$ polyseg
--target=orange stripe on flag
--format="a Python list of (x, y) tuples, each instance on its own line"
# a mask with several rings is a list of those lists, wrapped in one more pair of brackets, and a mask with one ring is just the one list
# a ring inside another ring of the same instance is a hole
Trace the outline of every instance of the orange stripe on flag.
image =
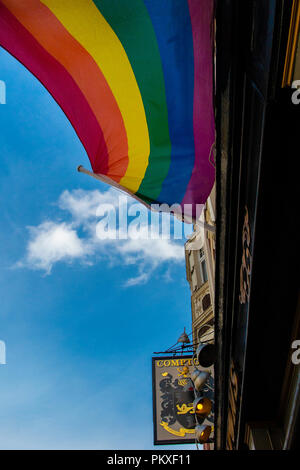
[[(118, 182), (125, 175), (128, 165), (128, 149), (127, 136), (122, 116), (116, 101), (102, 72), (92, 57), (65, 28), (50, 10), (38, 0), (1, 0), (6, 6), (48, 53), (52, 55), (69, 73), (82, 91), (102, 130), (108, 152), (108, 171), (107, 176)], [(93, 171), (98, 173), (97, 162), (94, 162)]]

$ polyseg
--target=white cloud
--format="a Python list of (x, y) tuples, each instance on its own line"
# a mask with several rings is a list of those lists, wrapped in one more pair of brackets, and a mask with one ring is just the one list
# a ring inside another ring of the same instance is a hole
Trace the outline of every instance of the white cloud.
[(158, 262), (173, 261), (181, 261), (183, 258), (183, 254), (184, 254), (182, 246), (170, 240), (162, 239), (155, 240), (149, 239), (128, 239), (127, 242), (119, 246), (118, 250), (123, 254), (126, 260), (126, 256), (130, 257), (133, 255), (137, 255), (138, 259), (150, 259), (154, 260)]
[[(106, 259), (111, 266), (135, 264), (137, 275), (125, 281), (124, 286), (129, 287), (134, 285), (146, 283), (153, 271), (163, 264), (170, 266), (174, 263), (181, 263), (184, 259), (184, 250), (183, 243), (178, 243), (171, 239), (163, 238), (153, 239), (149, 237), (151, 225), (145, 217), (137, 232), (133, 231), (126, 239), (107, 239), (101, 240), (97, 235), (97, 226), (99, 222), (98, 211), (99, 205), (109, 204), (113, 211), (117, 213), (121, 204), (129, 206), (137, 202), (123, 195), (111, 187), (108, 191), (102, 192), (98, 190), (86, 191), (80, 189), (72, 191), (64, 191), (59, 198), (58, 203), (59, 208), (67, 214), (66, 221), (46, 221), (37, 226), (29, 228), (29, 239), (24, 260), (17, 264), (33, 269), (41, 269), (49, 275), (54, 264), (58, 262), (65, 262), (82, 261), (86, 264), (94, 264), (100, 257)], [(120, 227), (120, 233), (124, 236), (124, 227), (117, 226), (117, 231)], [(140, 206), (145, 210), (144, 206)], [(109, 232), (113, 235), (113, 231)]]
[(136, 263), (138, 266), (138, 276), (128, 279), (123, 286), (128, 287), (139, 284), (145, 284), (149, 279), (154, 270), (160, 265), (168, 263), (168, 265), (183, 261), (184, 251), (184, 247), (170, 240), (162, 239), (153, 240), (151, 239), (139, 239), (129, 239), (123, 244), (118, 247), (118, 251), (121, 253), (123, 261), (127, 264), (132, 264)]
[(49, 274), (53, 265), (53, 264), (59, 261), (70, 261), (74, 259), (79, 259), (84, 257), (89, 253), (88, 245), (84, 244), (82, 240), (78, 236), (76, 231), (69, 225), (65, 223), (57, 223), (49, 221), (51, 222), (45, 222), (36, 227), (29, 227), (30, 233), (30, 239), (27, 247), (26, 264), (32, 268), (45, 270)]
[(61, 195), (58, 202), (60, 208), (69, 212), (72, 216), (75, 222), (81, 223), (89, 219), (97, 217), (96, 216), (97, 209), (100, 204), (110, 204), (114, 206), (117, 206), (119, 198), (119, 194), (114, 189), (110, 188), (108, 191), (102, 192), (98, 190), (84, 191), (86, 190), (79, 189), (71, 191), (65, 190)]
[(142, 273), (136, 277), (130, 278), (124, 283), (124, 287), (129, 287), (141, 284), (145, 284), (149, 279), (151, 274), (151, 271), (147, 271), (149, 272)]

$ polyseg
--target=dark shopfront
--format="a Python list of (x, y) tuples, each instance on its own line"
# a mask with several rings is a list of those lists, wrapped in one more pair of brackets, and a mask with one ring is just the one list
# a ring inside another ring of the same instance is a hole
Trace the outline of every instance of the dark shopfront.
[(300, 5), (298, 1), (270, 0), (218, 0), (216, 4), (216, 117), (217, 139), (216, 145), (217, 235), (215, 319), (215, 333), (218, 359), (215, 366), (215, 449), (294, 449), (300, 446), (299, 425), (299, 366), (292, 361), (292, 341), (300, 340), (299, 301), (299, 192), (300, 180), (297, 163), (300, 159), (300, 105), (292, 101), (294, 80), (300, 80), (295, 74), (297, 70), (297, 40), (299, 36)]

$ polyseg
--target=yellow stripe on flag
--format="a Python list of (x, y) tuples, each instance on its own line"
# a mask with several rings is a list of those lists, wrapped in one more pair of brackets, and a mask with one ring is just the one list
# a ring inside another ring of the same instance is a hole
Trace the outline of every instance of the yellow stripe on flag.
[(150, 147), (148, 128), (143, 104), (140, 92), (131, 66), (123, 46), (114, 32), (103, 16), (91, 0), (41, 0), (55, 15), (69, 32), (89, 53), (98, 65), (106, 79), (118, 104), (124, 121), (127, 134), (129, 163), (125, 176), (118, 183), (133, 192), (137, 191), (145, 174), (149, 159)]

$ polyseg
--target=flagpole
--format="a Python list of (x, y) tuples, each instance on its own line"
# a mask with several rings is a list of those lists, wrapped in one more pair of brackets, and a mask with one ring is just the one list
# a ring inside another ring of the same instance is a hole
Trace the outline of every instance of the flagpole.
[(102, 182), (114, 187), (118, 190), (124, 193), (129, 195), (139, 202), (140, 203), (147, 207), (149, 210), (153, 210), (150, 205), (145, 202), (132, 193), (128, 190), (122, 186), (122, 188), (120, 185), (110, 178), (101, 174), (95, 173), (92, 172), (86, 169), (81, 165), (77, 166), (77, 171), (88, 175)]
[[(114, 181), (110, 178), (101, 174), (94, 173), (86, 169), (80, 164), (77, 168), (78, 172), (86, 174), (102, 182), (112, 186), (118, 190), (124, 193), (129, 195), (142, 204), (150, 210), (156, 212), (155, 208), (148, 204), (142, 200), (125, 188)], [(185, 216), (186, 220), (190, 223), (195, 223), (199, 228), (199, 225), (203, 227), (209, 231), (215, 232), (215, 227), (208, 224), (199, 220), (187, 220), (187, 216)], [(174, 215), (179, 218), (175, 212), (174, 211)], [(183, 222), (185, 221), (180, 220)]]

